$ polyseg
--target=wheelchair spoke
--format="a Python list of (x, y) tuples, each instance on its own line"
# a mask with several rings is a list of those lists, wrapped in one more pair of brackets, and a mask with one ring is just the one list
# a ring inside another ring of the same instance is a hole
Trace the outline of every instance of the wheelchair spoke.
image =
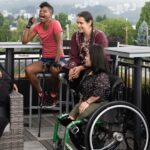
[(89, 135), (89, 144), (91, 148), (91, 149), (96, 150), (96, 149), (103, 150), (131, 150), (142, 150), (140, 149), (146, 150), (148, 143), (149, 136), (147, 123), (146, 123), (145, 119), (136, 108), (133, 108), (129, 106), (125, 103), (124, 105), (113, 105), (104, 109), (97, 113), (97, 115), (93, 120), (93, 122), (89, 125), (88, 125), (90, 132), (85, 132), (90, 134)]

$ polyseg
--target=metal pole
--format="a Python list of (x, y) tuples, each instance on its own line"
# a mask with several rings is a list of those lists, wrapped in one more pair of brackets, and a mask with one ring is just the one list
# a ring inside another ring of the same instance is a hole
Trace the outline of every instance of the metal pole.
[(14, 78), (14, 48), (6, 48), (6, 58), (5, 63), (6, 61), (5, 66), (7, 71), (10, 75), (13, 80)]
[(69, 24), (66, 24), (66, 28), (67, 36), (67, 40), (71, 39), (70, 38), (69, 31)]

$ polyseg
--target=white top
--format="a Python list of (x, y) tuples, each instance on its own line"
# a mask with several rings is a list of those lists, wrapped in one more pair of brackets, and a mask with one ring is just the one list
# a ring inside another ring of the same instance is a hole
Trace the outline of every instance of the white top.
[(138, 57), (150, 57), (150, 47), (144, 46), (127, 46), (123, 47), (109, 47), (105, 48), (106, 52), (112, 55), (117, 55), (123, 57), (133, 58)]

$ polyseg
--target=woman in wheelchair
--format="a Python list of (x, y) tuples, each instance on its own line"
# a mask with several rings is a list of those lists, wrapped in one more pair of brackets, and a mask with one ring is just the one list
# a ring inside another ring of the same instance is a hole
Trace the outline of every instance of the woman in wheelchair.
[(105, 63), (104, 56), (103, 48), (99, 45), (97, 44), (95, 44), (89, 47), (89, 52), (87, 51), (85, 58), (84, 66), (87, 68), (85, 73), (80, 83), (79, 88), (80, 86), (80, 100), (78, 104), (77, 103), (71, 112), (70, 112), (68, 117), (65, 117), (59, 120), (60, 121), (62, 125), (66, 126), (72, 121), (78, 119), (82, 119), (87, 117), (91, 114), (104, 103), (105, 103), (105, 101), (110, 92), (110, 84)]
[[(71, 150), (75, 150), (74, 146), (79, 150), (147, 150), (149, 142), (149, 130), (147, 121), (141, 110), (134, 105), (128, 102), (123, 101), (122, 90), (123, 81), (119, 77), (112, 75), (108, 75), (107, 72), (104, 61), (104, 56), (102, 46), (95, 44), (89, 47), (89, 51), (86, 55), (84, 64), (87, 69), (80, 83), (80, 94), (81, 92), (80, 102), (77, 104), (75, 106), (69, 114), (64, 114), (58, 117), (55, 125), (54, 136), (53, 134), (54, 149), (60, 150), (64, 150), (68, 149)], [(62, 140), (58, 134), (58, 130), (59, 124), (63, 124), (66, 128), (64, 136), (64, 141), (62, 144)], [(69, 136), (71, 140), (69, 143)], [(74, 145), (70, 145), (71, 142)]]
[[(80, 94), (80, 98), (79, 103), (77, 103), (70, 113), (67, 115), (63, 117), (58, 117), (59, 122), (64, 126), (66, 126), (75, 120), (81, 120), (88, 117), (97, 109), (101, 106), (105, 104), (107, 98), (110, 93), (110, 83), (107, 68), (105, 63), (106, 61), (104, 55), (103, 47), (98, 44), (94, 44), (89, 47), (89, 50), (86, 50), (87, 53), (85, 54), (84, 67), (87, 68), (80, 83), (79, 87)], [(78, 144), (76, 144), (76, 147), (78, 147)], [(82, 139), (81, 142), (83, 142)]]

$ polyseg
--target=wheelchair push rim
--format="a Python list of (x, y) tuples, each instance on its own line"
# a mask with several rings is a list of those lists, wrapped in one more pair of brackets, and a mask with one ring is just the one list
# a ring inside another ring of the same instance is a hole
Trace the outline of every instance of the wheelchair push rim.
[(86, 130), (85, 142), (87, 149), (94, 150), (94, 149), (105, 150), (114, 150), (112, 149), (119, 150), (142, 150), (140, 149), (146, 150), (148, 146), (149, 140), (149, 131), (147, 122), (145, 117), (141, 111), (136, 107), (133, 105), (129, 103), (120, 101), (115, 101), (117, 102), (112, 102), (105, 105), (97, 110), (92, 116), (88, 123)]

